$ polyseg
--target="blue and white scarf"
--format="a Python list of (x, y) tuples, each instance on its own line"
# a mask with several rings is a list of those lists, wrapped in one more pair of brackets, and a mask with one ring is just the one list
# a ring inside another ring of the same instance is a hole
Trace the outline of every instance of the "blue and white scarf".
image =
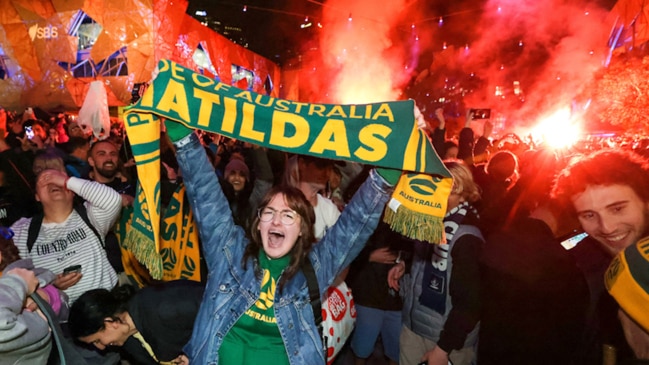
[(469, 202), (462, 202), (447, 213), (444, 219), (445, 232), (447, 241), (446, 244), (432, 245), (432, 254), (425, 264), (422, 286), (422, 292), (419, 298), (420, 303), (425, 306), (430, 308), (443, 315), (445, 314), (448, 291), (448, 281), (450, 274), (447, 269), (449, 257), (454, 241), (454, 237), (467, 214), (471, 211), (477, 216), (475, 208)]

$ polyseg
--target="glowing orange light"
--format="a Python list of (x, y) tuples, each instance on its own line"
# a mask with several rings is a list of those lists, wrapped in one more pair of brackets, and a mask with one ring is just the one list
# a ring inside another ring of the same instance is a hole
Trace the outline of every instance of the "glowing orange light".
[(566, 107), (560, 109), (549, 115), (542, 118), (534, 128), (530, 132), (535, 140), (541, 141), (550, 147), (557, 149), (566, 148), (575, 144), (579, 139), (581, 132), (581, 128), (578, 122), (571, 119), (570, 109)]

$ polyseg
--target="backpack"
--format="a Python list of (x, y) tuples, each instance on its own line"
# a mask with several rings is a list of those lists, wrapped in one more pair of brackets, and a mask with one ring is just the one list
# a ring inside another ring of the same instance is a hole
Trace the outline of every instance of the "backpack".
[[(43, 213), (38, 213), (32, 217), (28, 230), (27, 245), (27, 249), (30, 254), (37, 237), (41, 227), (44, 216)], [(89, 219), (85, 205), (81, 204), (74, 205), (74, 209), (99, 240), (105, 250), (106, 248), (104, 241), (99, 233), (96, 229), (91, 223)]]
[[(116, 235), (112, 230), (107, 233), (105, 238), (102, 239), (100, 234), (90, 221), (87, 212), (85, 205), (81, 204), (75, 204), (74, 208), (85, 223), (97, 237), (105, 251), (109, 262), (116, 272), (119, 273), (124, 271), (121, 255), (121, 250), (119, 242)], [(27, 241), (27, 249), (30, 254), (36, 240), (44, 218), (43, 213), (39, 213), (34, 215), (29, 225)]]

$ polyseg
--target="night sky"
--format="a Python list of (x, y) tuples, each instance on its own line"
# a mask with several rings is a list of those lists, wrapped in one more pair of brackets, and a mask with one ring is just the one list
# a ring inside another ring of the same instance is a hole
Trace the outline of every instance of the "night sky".
[[(229, 0), (225, 1), (203, 0), (190, 0), (187, 12), (192, 16), (197, 9), (204, 9), (227, 24), (241, 27), (249, 43), (248, 48), (280, 64), (284, 64), (306, 47), (318, 36), (315, 27), (305, 30), (300, 28), (306, 17), (315, 22), (321, 19), (323, 7), (327, 6), (327, 2), (318, 0)], [(417, 22), (423, 31), (429, 32), (458, 45), (470, 42), (476, 35), (472, 34), (473, 26), (479, 20), (484, 0), (416, 0), (407, 2), (409, 7), (418, 9), (402, 26), (405, 33), (412, 22)], [(594, 3), (607, 9), (611, 9), (617, 0), (595, 0)], [(444, 27), (438, 27), (438, 19), (441, 15), (444, 20)], [(242, 11), (247, 4), (247, 11)], [(569, 0), (563, 2), (575, 2)]]

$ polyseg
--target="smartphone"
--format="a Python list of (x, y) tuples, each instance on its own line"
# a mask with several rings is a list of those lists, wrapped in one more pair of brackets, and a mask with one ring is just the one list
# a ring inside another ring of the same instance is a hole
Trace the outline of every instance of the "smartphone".
[(68, 267), (67, 267), (63, 270), (63, 274), (76, 273), (81, 272), (82, 265), (73, 265)]
[(473, 119), (490, 119), (491, 111), (490, 109), (470, 109), (470, 113), (473, 113)]
[(566, 236), (560, 238), (560, 243), (564, 249), (569, 250), (573, 248), (585, 238), (589, 235), (588, 234), (584, 232), (580, 231), (576, 231)]
[(34, 135), (34, 133), (32, 127), (33, 126), (25, 126), (24, 128), (25, 134), (29, 140), (33, 139)]

